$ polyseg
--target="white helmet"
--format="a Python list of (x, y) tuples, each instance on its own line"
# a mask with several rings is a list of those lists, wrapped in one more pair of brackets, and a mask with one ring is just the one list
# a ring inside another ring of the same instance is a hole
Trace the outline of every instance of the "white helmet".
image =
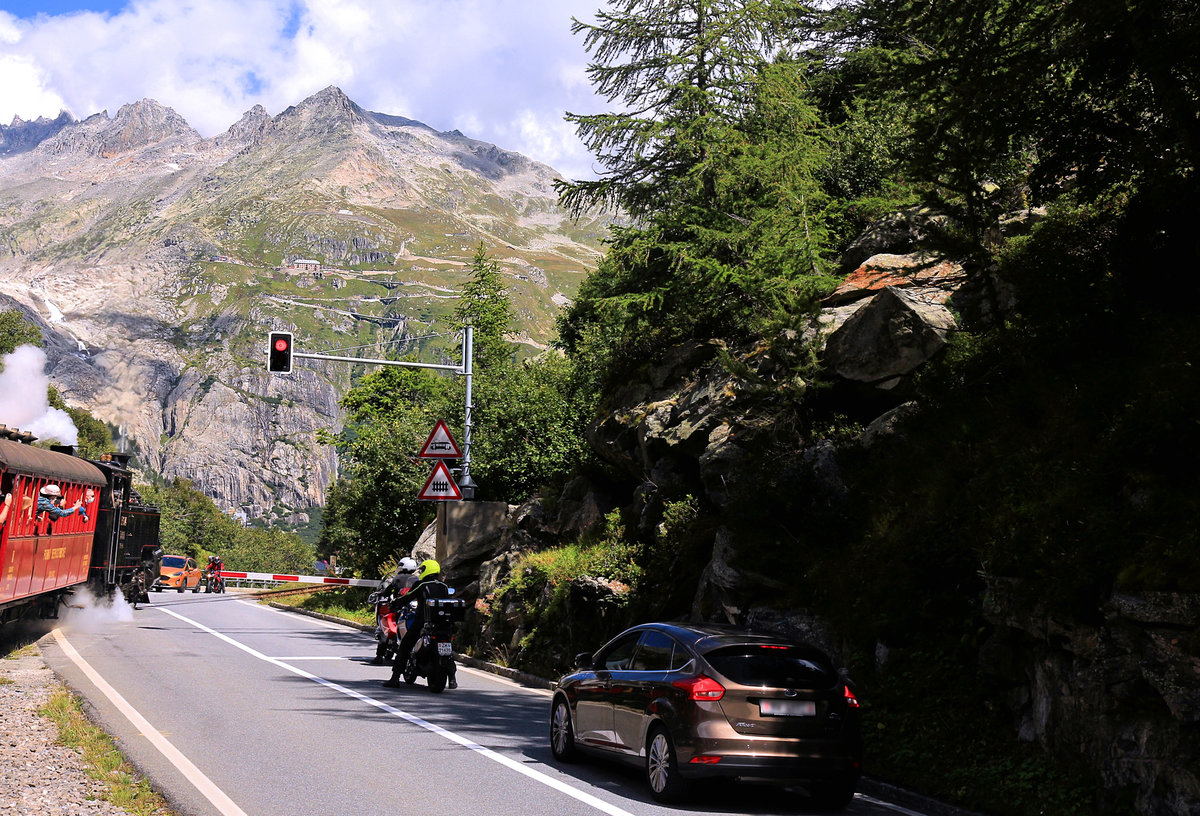
[(409, 574), (413, 573), (417, 570), (418, 566), (417, 562), (412, 557), (405, 557), (400, 559), (397, 568), (399, 572)]
[[(40, 492), (42, 495), (53, 496), (57, 497), (61, 495), (60, 489), (57, 485), (49, 484), (42, 488)], [(415, 569), (415, 562), (414, 567)]]

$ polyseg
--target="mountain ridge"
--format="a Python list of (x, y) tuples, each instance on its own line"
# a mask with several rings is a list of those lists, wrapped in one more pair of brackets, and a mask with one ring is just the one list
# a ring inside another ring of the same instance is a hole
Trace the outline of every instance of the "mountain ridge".
[[(273, 117), (256, 105), (221, 134), (204, 139), (172, 109), (149, 98), (65, 124), (31, 147), (0, 154), (0, 294), (35, 318), (48, 340), (50, 377), (66, 399), (131, 434), (145, 468), (165, 478), (186, 477), (228, 509), (259, 517), (303, 521), (337, 473), (336, 453), (316, 443), (317, 429), (341, 429), (340, 395), (352, 376), (347, 366), (313, 365), (289, 377), (267, 377), (260, 343), (269, 329), (290, 328), (309, 349), (367, 346), (366, 357), (406, 348), (435, 356), (453, 356), (452, 339), (418, 339), (440, 331), (475, 248), (482, 243), (508, 277), (522, 335), (531, 353), (546, 345), (559, 304), (567, 302), (599, 256), (607, 222), (598, 217), (576, 221), (557, 205), (552, 167), (456, 132), (443, 133), (412, 119), (367, 111), (331, 85)], [(291, 268), (298, 257), (321, 262), (317, 272)], [(24, 146), (35, 137), (23, 129)]]

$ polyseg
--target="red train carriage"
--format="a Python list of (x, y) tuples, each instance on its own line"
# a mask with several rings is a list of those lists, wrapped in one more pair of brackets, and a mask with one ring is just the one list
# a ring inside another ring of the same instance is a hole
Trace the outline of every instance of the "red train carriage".
[[(94, 463), (72, 456), (72, 448), (40, 449), (28, 444), (33, 437), (0, 427), (0, 503), (0, 515), (5, 516), (0, 526), (0, 624), (34, 613), (54, 618), (60, 600), (76, 588), (86, 583), (98, 597), (120, 589), (129, 601), (148, 600), (146, 589), (159, 574), (159, 514), (157, 508), (145, 504), (133, 488), (126, 454), (109, 454)], [(79, 508), (60, 518), (50, 507), (55, 492), (61, 495), (61, 509)]]
[[(20, 608), (34, 604), (42, 607), (43, 613), (53, 613), (60, 597), (72, 588), (88, 581), (94, 544), (100, 497), (107, 484), (105, 474), (93, 464), (78, 458), (0, 438), (0, 503), (9, 495), (7, 516), (0, 532), (0, 621), (13, 617)], [(62, 509), (79, 508), (73, 513), (57, 518), (49, 506), (52, 492), (60, 494)]]

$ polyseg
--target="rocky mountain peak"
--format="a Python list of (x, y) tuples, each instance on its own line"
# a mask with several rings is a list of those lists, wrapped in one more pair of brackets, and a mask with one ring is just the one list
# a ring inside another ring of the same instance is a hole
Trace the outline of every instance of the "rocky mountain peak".
[(102, 155), (108, 156), (164, 141), (174, 137), (198, 140), (200, 135), (175, 111), (151, 99), (144, 99), (137, 102), (123, 105), (113, 119), (103, 141)]
[(64, 110), (54, 119), (41, 116), (30, 122), (25, 121), (16, 115), (9, 126), (0, 125), (0, 156), (28, 151), (47, 139), (52, 137), (69, 125), (74, 124), (76, 120), (71, 114)]
[(356, 123), (369, 119), (368, 114), (335, 86), (329, 86), (297, 104), (288, 108), (274, 119), (274, 128), (292, 137), (305, 135), (326, 136), (336, 131), (351, 127)]
[(193, 144), (200, 141), (200, 136), (177, 112), (151, 99), (145, 99), (124, 105), (111, 120), (106, 110), (91, 116), (73, 127), (65, 127), (52, 138), (45, 140), (42, 149), (53, 154), (82, 154), (106, 158), (166, 143)]
[(225, 132), (214, 139), (213, 143), (218, 146), (227, 144), (250, 145), (260, 142), (263, 134), (270, 125), (272, 120), (265, 108), (261, 104), (256, 104), (242, 115), (242, 117)]

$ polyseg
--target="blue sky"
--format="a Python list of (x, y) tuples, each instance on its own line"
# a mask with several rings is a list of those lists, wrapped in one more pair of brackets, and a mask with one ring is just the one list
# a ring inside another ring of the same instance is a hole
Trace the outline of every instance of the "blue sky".
[(590, 21), (605, 0), (130, 0), (126, 2), (0, 0), (0, 123), (56, 116), (63, 108), (79, 119), (148, 97), (174, 109), (205, 137), (220, 134), (256, 103), (273, 115), (328, 85), (337, 85), (364, 108), (415, 119), (441, 130), (454, 129), (549, 164), (570, 178), (594, 176), (592, 159), (563, 118), (564, 111), (583, 113), (608, 109), (606, 102), (595, 97), (585, 74), (587, 56), (580, 37), (570, 34), (571, 16)]
[(44, 13), (48, 15), (58, 15), (77, 11), (116, 12), (126, 4), (122, 3), (104, 2), (72, 2), (68, 0), (33, 0), (33, 2), (6, 0), (0, 3), (0, 8), (18, 17), (25, 18), (33, 17), (40, 13)]

